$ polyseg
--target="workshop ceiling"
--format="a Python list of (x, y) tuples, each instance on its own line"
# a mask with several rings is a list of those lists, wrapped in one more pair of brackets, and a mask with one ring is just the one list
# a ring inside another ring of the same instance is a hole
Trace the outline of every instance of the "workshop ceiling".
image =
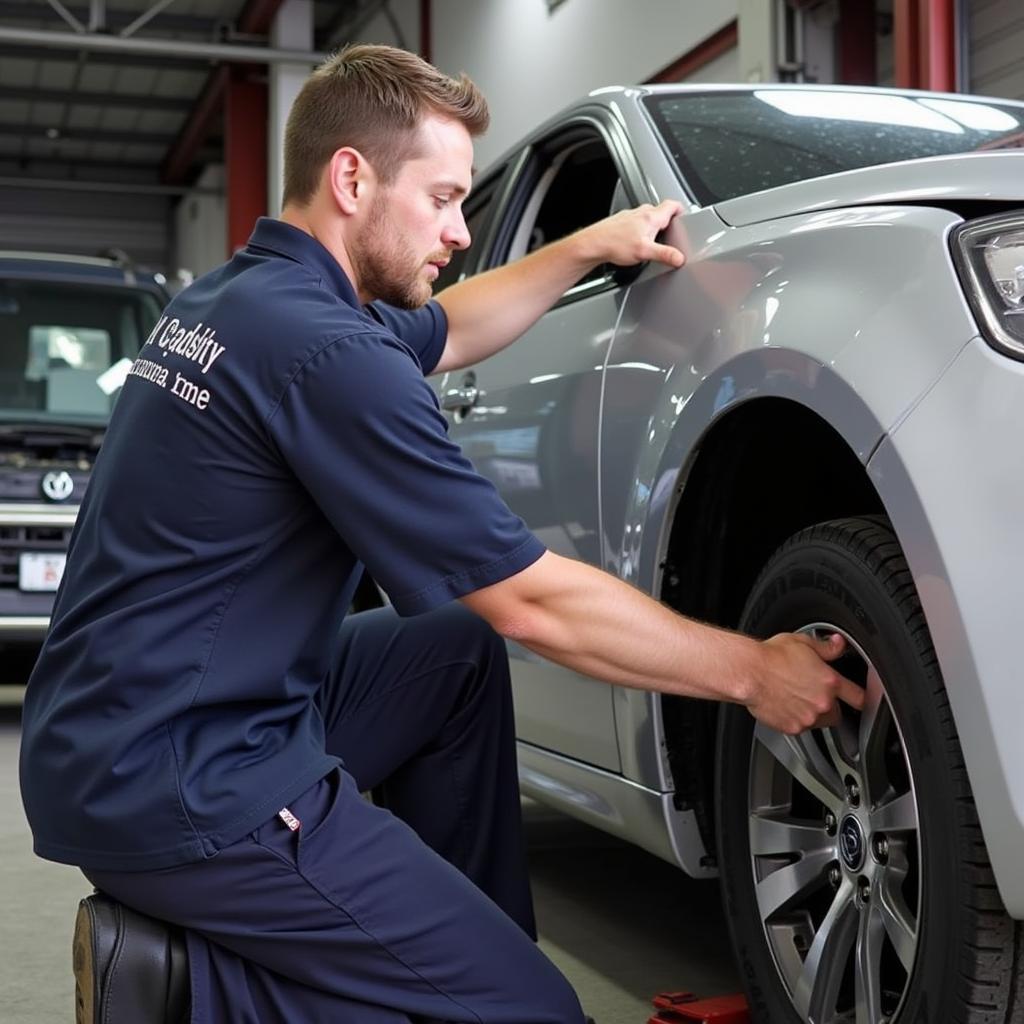
[[(0, 0), (0, 174), (8, 184), (67, 181), (100, 182), (179, 190), (192, 183), (205, 165), (222, 159), (223, 100), (230, 75), (267, 78), (267, 64), (242, 62), (256, 48), (269, 48), (269, 28), (282, 0), (71, 0)], [(329, 52), (352, 38), (387, 5), (379, 0), (314, 0), (315, 52)], [(72, 34), (84, 41), (81, 50), (73, 45)]]

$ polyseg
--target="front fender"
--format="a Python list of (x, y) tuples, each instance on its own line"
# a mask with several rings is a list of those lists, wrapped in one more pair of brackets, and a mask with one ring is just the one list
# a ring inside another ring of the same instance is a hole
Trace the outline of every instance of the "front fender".
[[(668, 239), (685, 250), (689, 261), (681, 271), (645, 275), (631, 290), (608, 357), (603, 380), (600, 467), (602, 557), (604, 568), (656, 596), (661, 591), (661, 573), (676, 508), (704, 436), (742, 404), (766, 397), (786, 399), (807, 408), (836, 431), (864, 465), (888, 431), (904, 419), (978, 331), (949, 259), (948, 234), (961, 218), (942, 209), (888, 207), (833, 211), (740, 228), (726, 228), (710, 209), (683, 218)], [(624, 773), (642, 785), (671, 789), (658, 700), (639, 691), (619, 690), (615, 705)]]
[(930, 392), (881, 445), (868, 464), (869, 475), (882, 498), (913, 573), (944, 679), (985, 840), (1002, 900), (1012, 917), (1024, 918), (1024, 747), (1022, 740), (1021, 597), (1024, 592), (1024, 481), (1017, 447), (1024, 430), (1024, 366), (993, 351), (982, 339), (971, 342)]

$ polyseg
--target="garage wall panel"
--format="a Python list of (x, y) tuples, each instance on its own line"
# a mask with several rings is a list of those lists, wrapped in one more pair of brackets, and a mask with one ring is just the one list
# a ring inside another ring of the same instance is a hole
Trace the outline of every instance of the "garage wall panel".
[(1024, 99), (1024, 61), (1020, 58), (1024, 50), (1024, 4), (1017, 0), (975, 0), (970, 4), (969, 33), (970, 89), (972, 93), (1019, 99)]
[(614, 0), (565, 0), (549, 13), (547, 0), (433, 0), (432, 42), (434, 63), (449, 73), (467, 72), (485, 92), (492, 109), (492, 128), (476, 147), (478, 165), (482, 168), (527, 131), (577, 97), (602, 86), (632, 84), (647, 79), (737, 17), (737, 0), (644, 0), (640, 5)]
[(112, 247), (125, 250), (135, 262), (166, 271), (168, 249), (169, 199), (165, 196), (5, 187), (0, 189), (0, 248), (93, 255)]

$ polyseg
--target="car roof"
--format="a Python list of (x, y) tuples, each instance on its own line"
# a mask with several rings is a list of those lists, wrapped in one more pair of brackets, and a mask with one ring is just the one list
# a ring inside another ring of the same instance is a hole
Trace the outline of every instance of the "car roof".
[[(613, 85), (597, 88), (588, 93), (584, 99), (600, 98), (607, 96), (637, 96), (676, 94), (682, 95), (715, 92), (753, 93), (767, 91), (821, 92), (898, 95), (913, 98), (945, 99), (983, 104), (990, 103), (1015, 107), (1024, 106), (1021, 100), (980, 94), (955, 93), (884, 86), (876, 86), (804, 82), (798, 83), (774, 82), (676, 83), (645, 84), (625, 86)], [(578, 99), (572, 106), (580, 104)]]
[(1000, 97), (874, 86), (835, 84), (765, 82), (734, 83), (679, 83), (624, 85), (609, 85), (597, 88), (577, 98), (535, 126), (533, 130), (517, 139), (514, 144), (486, 163), (475, 177), (475, 181), (482, 181), (498, 168), (502, 168), (525, 146), (545, 136), (579, 111), (598, 105), (614, 110), (625, 104), (636, 107), (647, 97), (694, 95), (712, 93), (738, 93), (751, 94), (761, 91), (829, 92), (853, 94), (873, 93), (939, 100), (951, 100), (965, 103), (990, 104), (1024, 109), (1024, 102)]
[(21, 251), (17, 250), (0, 250), (0, 280), (6, 278), (77, 281), (136, 287), (141, 286), (150, 289), (159, 288), (163, 283), (162, 276), (133, 266), (126, 260), (69, 254)]

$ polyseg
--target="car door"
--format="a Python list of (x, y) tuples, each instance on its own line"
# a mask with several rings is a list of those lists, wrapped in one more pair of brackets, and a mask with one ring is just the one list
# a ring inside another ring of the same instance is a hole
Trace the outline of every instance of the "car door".
[[(442, 405), (451, 417), (451, 434), (481, 473), (492, 480), (505, 500), (551, 551), (599, 565), (601, 561), (598, 491), (599, 427), (602, 370), (623, 301), (624, 289), (607, 267), (599, 267), (571, 288), (550, 312), (513, 345), (480, 364), (447, 374), (440, 387)], [(620, 147), (614, 124), (599, 114), (576, 117), (523, 152), (514, 180), (506, 182), (502, 211), (488, 229), (489, 250), (481, 255), (481, 268), (509, 262), (609, 214), (621, 180)], [(518, 645), (511, 645), (518, 739), (609, 770), (620, 770), (611, 687), (541, 659)]]

